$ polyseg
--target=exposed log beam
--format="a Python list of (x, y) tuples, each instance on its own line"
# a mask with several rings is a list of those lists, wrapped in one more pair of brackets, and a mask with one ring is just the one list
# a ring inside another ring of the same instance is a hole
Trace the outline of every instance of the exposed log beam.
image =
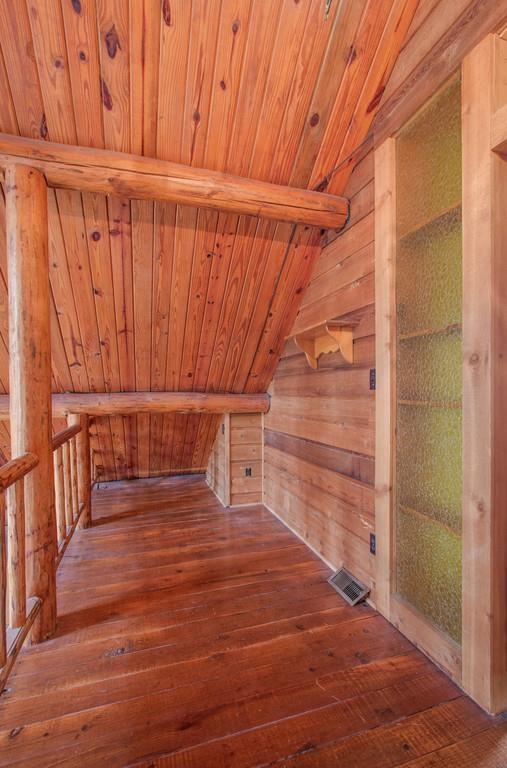
[[(191, 412), (202, 413), (266, 413), (269, 409), (269, 394), (234, 394), (183, 392), (121, 392), (119, 393), (83, 393), (53, 394), (52, 399), (52, 413), (54, 418), (61, 418), (71, 414), (86, 414), (94, 417), (118, 414)], [(1, 395), (0, 400), (0, 420), (8, 420), (10, 395)]]
[(38, 169), (43, 173), (49, 186), (101, 193), (137, 199), (149, 199), (169, 201), (191, 206), (214, 209), (325, 228), (342, 228), (347, 221), (349, 205), (346, 198), (319, 192), (280, 185), (187, 166), (157, 159), (106, 150), (60, 144), (40, 140), (23, 138), (7, 134), (0, 134), (0, 167), (4, 168), (13, 163), (22, 163)]

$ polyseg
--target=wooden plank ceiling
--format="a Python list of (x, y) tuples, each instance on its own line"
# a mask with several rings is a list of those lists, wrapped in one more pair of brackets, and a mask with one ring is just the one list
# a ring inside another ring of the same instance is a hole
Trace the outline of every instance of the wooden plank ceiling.
[[(66, 143), (130, 152), (299, 187), (324, 188), (339, 195), (343, 190), (351, 163), (343, 162), (364, 138), (418, 0), (331, 0), (202, 0), (0, 0), (0, 131)], [(317, 254), (320, 233), (304, 227), (162, 203), (113, 198), (64, 190), (49, 190), (50, 266), (52, 302), (53, 391), (181, 390), (248, 392), (266, 391)], [(97, 478), (110, 479), (203, 469), (216, 431), (217, 417), (181, 414), (156, 416), (143, 415), (97, 419), (92, 440)], [(0, 197), (0, 386), (8, 392), (8, 351), (4, 199)], [(2, 425), (1, 448), (8, 457), (9, 431)]]

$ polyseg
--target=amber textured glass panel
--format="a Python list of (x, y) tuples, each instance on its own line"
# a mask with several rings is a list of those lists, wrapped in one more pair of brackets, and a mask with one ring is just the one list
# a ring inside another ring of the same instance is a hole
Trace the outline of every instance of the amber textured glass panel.
[(452, 530), (437, 524), (414, 511), (399, 508), (397, 514), (397, 563), (398, 579), (403, 585), (402, 597), (439, 627), (458, 643), (461, 643), (461, 537)]
[(420, 401), (435, 404), (449, 404), (453, 406), (461, 401), (462, 391), (461, 369), (462, 349), (461, 333), (458, 328), (450, 331), (399, 340), (398, 371), (397, 379), (398, 387), (398, 398), (404, 401)]
[(460, 80), (456, 77), (403, 130), (397, 141), (397, 223), (396, 302), (397, 350), (396, 511), (396, 583), (397, 593), (456, 641), (461, 640), (461, 560), (462, 460), (461, 456), (462, 336), (461, 110)]
[(429, 517), (451, 527), (458, 533), (461, 529), (461, 486), (462, 482), (461, 461), (461, 433), (462, 419), (461, 408), (451, 408), (399, 405), (397, 425), (397, 500), (399, 504), (413, 508)]
[(462, 302), (462, 277), (461, 273), (462, 253), (462, 235), (461, 208), (459, 207), (429, 223), (414, 233), (400, 239), (398, 243), (397, 268), (397, 321), (399, 334), (406, 334), (423, 329), (438, 329), (461, 322)]
[(439, 92), (421, 112), (404, 128), (397, 141), (398, 170), (397, 177), (398, 199), (403, 199), (403, 205), (398, 212), (398, 227), (400, 237), (414, 230), (461, 203), (461, 78), (455, 78)]

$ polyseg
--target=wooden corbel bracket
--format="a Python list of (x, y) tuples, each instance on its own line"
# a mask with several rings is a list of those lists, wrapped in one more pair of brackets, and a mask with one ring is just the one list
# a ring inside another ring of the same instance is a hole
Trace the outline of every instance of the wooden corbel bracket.
[(311, 368), (316, 370), (318, 366), (318, 359), (323, 354), (340, 351), (346, 362), (353, 364), (353, 332), (359, 321), (355, 320), (349, 320), (337, 321), (333, 320), (310, 329), (294, 337), (295, 343), (304, 353)]

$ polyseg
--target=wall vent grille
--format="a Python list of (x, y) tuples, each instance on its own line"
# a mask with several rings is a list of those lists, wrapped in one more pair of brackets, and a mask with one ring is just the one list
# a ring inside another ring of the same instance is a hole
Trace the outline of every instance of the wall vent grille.
[(344, 568), (341, 568), (328, 579), (328, 583), (351, 605), (353, 606), (364, 600), (369, 594), (370, 590)]

